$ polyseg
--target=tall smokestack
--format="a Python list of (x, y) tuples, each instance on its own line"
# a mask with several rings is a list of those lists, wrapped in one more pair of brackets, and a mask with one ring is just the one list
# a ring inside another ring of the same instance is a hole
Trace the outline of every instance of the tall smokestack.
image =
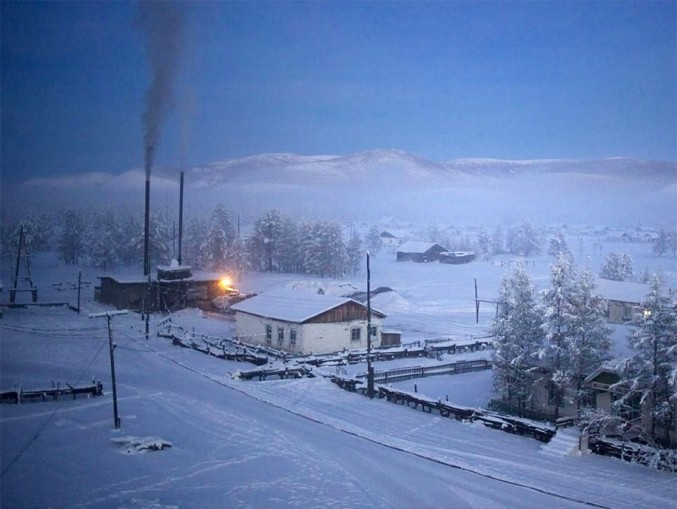
[(150, 227), (150, 179), (152, 155), (153, 147), (146, 147), (145, 166), (145, 173), (146, 177), (145, 182), (145, 199), (144, 234), (144, 276), (148, 276), (150, 272), (149, 243)]
[(138, 3), (138, 14), (137, 25), (145, 36), (144, 40), (151, 73), (151, 81), (145, 96), (146, 108), (143, 114), (145, 170), (146, 183), (145, 188), (144, 256), (144, 275), (150, 275), (149, 243), (150, 227), (150, 175), (159, 141), (160, 131), (173, 104), (173, 86), (178, 73), (180, 52), (182, 44), (182, 16), (178, 2), (143, 1)]
[(177, 260), (179, 265), (181, 265), (182, 259), (182, 244), (183, 222), (183, 208), (184, 186), (184, 173), (182, 170), (180, 173), (180, 190), (179, 213), (178, 240), (178, 256)]

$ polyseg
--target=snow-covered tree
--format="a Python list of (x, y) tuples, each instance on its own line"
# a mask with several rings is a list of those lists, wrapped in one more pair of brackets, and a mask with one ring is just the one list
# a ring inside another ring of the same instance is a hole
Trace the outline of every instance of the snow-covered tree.
[(127, 214), (120, 222), (119, 227), (119, 236), (114, 245), (113, 248), (116, 253), (116, 257), (124, 264), (128, 266), (140, 261), (142, 262), (143, 257), (143, 253), (139, 251), (130, 239), (134, 239), (138, 236), (139, 220), (131, 214)]
[(607, 257), (600, 271), (600, 277), (611, 280), (618, 281), (627, 281), (631, 279), (633, 275), (633, 266), (632, 259), (629, 254), (625, 253), (619, 254), (611, 252)]
[(278, 269), (286, 273), (295, 273), (302, 272), (303, 258), (300, 247), (301, 242), (298, 225), (292, 219), (287, 216), (281, 216), (280, 220), (279, 235), (279, 240), (277, 244), (277, 259)]
[(370, 254), (376, 256), (382, 247), (382, 240), (380, 234), (381, 233), (377, 225), (372, 225), (369, 229), (365, 237), (365, 245)]
[(570, 366), (575, 393), (574, 397), (579, 411), (588, 394), (583, 385), (583, 380), (603, 363), (610, 358), (611, 338), (611, 329), (607, 326), (605, 318), (605, 302), (603, 297), (596, 292), (596, 286), (594, 274), (589, 270), (585, 270), (579, 277), (574, 288), (571, 329), (568, 337), (571, 362)]
[(195, 268), (203, 269), (206, 268), (206, 261), (202, 251), (202, 246), (206, 243), (208, 227), (207, 222), (204, 218), (199, 216), (188, 219), (186, 230), (185, 241), (182, 246), (182, 263), (189, 265)]
[(667, 232), (663, 229), (661, 229), (652, 249), (653, 253), (659, 256), (661, 256), (666, 253), (669, 249), (669, 243), (668, 236)]
[(78, 264), (80, 256), (84, 254), (84, 223), (79, 213), (72, 209), (68, 209), (64, 213), (62, 221), (62, 227), (59, 244), (59, 251), (63, 259), (66, 264)]
[(354, 232), (349, 241), (346, 247), (347, 266), (347, 270), (355, 274), (359, 271), (363, 258), (363, 253), (362, 242), (357, 232)]
[(492, 235), (491, 240), (491, 251), (493, 255), (503, 254), (506, 252), (505, 243), (505, 235), (502, 228), (499, 226), (497, 226)]
[(304, 232), (303, 237), (304, 269), (306, 273), (322, 276), (338, 277), (345, 272), (347, 256), (340, 225), (334, 222), (319, 220), (305, 225), (302, 229)]
[[(151, 266), (167, 264), (171, 261), (171, 245), (172, 237), (166, 213), (159, 212), (151, 215), (149, 219), (149, 259)], [(137, 234), (131, 239), (130, 243), (136, 254), (136, 258), (143, 260), (145, 243), (145, 225), (142, 224), (137, 227)]]
[(669, 430), (674, 427), (675, 407), (677, 399), (677, 312), (669, 297), (663, 294), (661, 279), (657, 275), (651, 282), (649, 292), (641, 305), (641, 311), (636, 316), (634, 322), (638, 329), (628, 338), (634, 355), (620, 364), (620, 381), (615, 386), (621, 390), (622, 395), (614, 404), (614, 409), (620, 413), (628, 413), (634, 411), (649, 412), (650, 417), (648, 425), (641, 423), (651, 436), (655, 436), (660, 428), (664, 442), (669, 442)]
[(487, 231), (483, 229), (481, 229), (478, 234), (477, 241), (477, 254), (479, 258), (486, 259), (490, 258), (492, 252), (491, 245), (491, 239)]
[(245, 243), (239, 238), (233, 241), (228, 251), (227, 260), (228, 258), (228, 268), (234, 271), (239, 275), (247, 271), (250, 267), (249, 262), (249, 258)]
[(575, 377), (573, 368), (574, 362), (571, 341), (575, 331), (576, 310), (574, 306), (576, 289), (575, 285), (576, 275), (569, 255), (561, 254), (551, 268), (551, 287), (543, 291), (542, 300), (545, 307), (543, 328), (546, 341), (545, 357), (550, 376), (549, 384), (553, 396), (551, 402), (555, 408), (555, 419), (559, 418), (559, 409), (564, 403), (566, 390), (571, 387)]
[(118, 259), (117, 245), (120, 240), (120, 229), (113, 209), (94, 213), (88, 226), (86, 234), (86, 240), (87, 250), (91, 264), (105, 270), (114, 266)]
[(554, 237), (550, 239), (548, 251), (548, 254), (554, 256), (558, 256), (563, 253), (569, 253), (569, 249), (563, 232), (559, 230)]
[(266, 271), (272, 271), (277, 268), (277, 259), (282, 239), (283, 218), (279, 211), (271, 210), (263, 214), (254, 224), (254, 231), (249, 241), (249, 251), (252, 257), (253, 266)]
[(235, 232), (227, 212), (221, 203), (214, 208), (210, 217), (209, 226), (204, 243), (201, 250), (207, 266), (210, 270), (226, 270), (228, 265), (229, 251), (235, 236)]
[(525, 256), (537, 255), (541, 253), (541, 247), (542, 241), (540, 233), (529, 223), (524, 223), (516, 227), (510, 228), (507, 235), (506, 244), (508, 252), (518, 255)]
[(495, 337), (493, 359), (494, 385), (497, 391), (508, 403), (521, 416), (532, 396), (534, 384), (534, 368), (543, 344), (542, 317), (535, 298), (535, 290), (527, 273), (518, 267), (511, 275), (503, 280), (498, 297), (498, 314), (492, 324), (492, 333)]
[(672, 229), (667, 235), (667, 242), (669, 250), (672, 252), (672, 256), (675, 257), (677, 253), (677, 229)]

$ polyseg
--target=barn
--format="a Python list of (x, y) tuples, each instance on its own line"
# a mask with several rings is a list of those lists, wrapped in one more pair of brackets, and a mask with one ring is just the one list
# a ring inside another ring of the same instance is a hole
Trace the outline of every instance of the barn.
[[(367, 347), (367, 306), (350, 298), (296, 291), (278, 290), (257, 295), (233, 305), (230, 309), (235, 312), (237, 338), (243, 342), (268, 346), (281, 350), (304, 355), (335, 352), (347, 349), (363, 349)], [(381, 345), (382, 321), (385, 317), (384, 313), (371, 309), (371, 341), (373, 348)]]
[(410, 241), (403, 244), (396, 251), (397, 261), (404, 261), (427, 262), (436, 261), (439, 259), (440, 253), (448, 251), (447, 249), (437, 243), (416, 241)]

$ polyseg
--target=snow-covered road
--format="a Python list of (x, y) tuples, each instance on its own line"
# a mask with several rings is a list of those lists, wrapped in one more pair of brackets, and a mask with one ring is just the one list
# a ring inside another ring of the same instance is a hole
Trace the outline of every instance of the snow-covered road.
[[(110, 389), (103, 398), (0, 406), (0, 430), (2, 434), (2, 507), (184, 507), (344, 507), (420, 508), (431, 507), (543, 507), (558, 508), (592, 506), (620, 508), (643, 507), (668, 507), (675, 502), (676, 476), (595, 456), (553, 458), (541, 452), (539, 442), (474, 425), (470, 425), (342, 391), (323, 378), (261, 382), (241, 382), (228, 377), (241, 366), (177, 347), (162, 339), (143, 340), (137, 314), (114, 318), (118, 391), (122, 430), (112, 430), (112, 401)], [(93, 321), (63, 309), (46, 310), (14, 310), (2, 320), (2, 379), (32, 384), (51, 365), (47, 376), (71, 384), (83, 373), (99, 375), (109, 390), (109, 365), (104, 319), (97, 330), (91, 330)], [(161, 452), (131, 455), (110, 439), (124, 437), (160, 437), (174, 446)], [(61, 336), (53, 338), (38, 332), (66, 319), (76, 331), (72, 337)], [(28, 321), (20, 313), (31, 313), (31, 331), (17, 331), (17, 324)], [(40, 373), (33, 380), (24, 373)]]

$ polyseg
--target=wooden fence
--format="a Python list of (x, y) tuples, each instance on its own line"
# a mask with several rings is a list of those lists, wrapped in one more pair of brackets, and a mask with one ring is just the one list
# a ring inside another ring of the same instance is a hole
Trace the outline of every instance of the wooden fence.
[[(374, 372), (374, 382), (382, 384), (393, 383), (431, 376), (455, 374), (486, 370), (492, 368), (492, 362), (485, 359), (479, 359), (477, 360), (463, 361), (452, 363), (428, 366), (418, 366), (397, 368), (385, 371)], [(356, 378), (366, 378), (368, 374), (359, 374)]]
[(36, 401), (58, 400), (59, 397), (70, 396), (75, 399), (79, 396), (92, 397), (101, 396), (103, 393), (103, 386), (100, 381), (90, 385), (77, 387), (67, 384), (63, 387), (58, 384), (54, 387), (45, 389), (31, 390), (20, 389), (20, 390), (7, 391), (0, 393), (0, 403), (11, 403), (18, 404), (25, 401), (33, 402)]
[(656, 449), (635, 443), (602, 438), (597, 436), (591, 436), (587, 445), (591, 451), (597, 454), (618, 458), (629, 462), (636, 463), (671, 472), (677, 472), (677, 451), (666, 449)]
[[(382, 385), (377, 387), (377, 396), (398, 404), (406, 405), (411, 408), (416, 408), (420, 407), (423, 412), (430, 413), (436, 412), (443, 417), (452, 417), (457, 420), (471, 422), (480, 422), (486, 426), (506, 432), (530, 437), (543, 442), (549, 442), (556, 432), (553, 427), (509, 416), (501, 415), (489, 411), (459, 406), (404, 391), (399, 391)], [(354, 378), (348, 379), (335, 376), (331, 380), (344, 389), (352, 391), (365, 392), (362, 382)], [(360, 389), (356, 388), (359, 383)]]

